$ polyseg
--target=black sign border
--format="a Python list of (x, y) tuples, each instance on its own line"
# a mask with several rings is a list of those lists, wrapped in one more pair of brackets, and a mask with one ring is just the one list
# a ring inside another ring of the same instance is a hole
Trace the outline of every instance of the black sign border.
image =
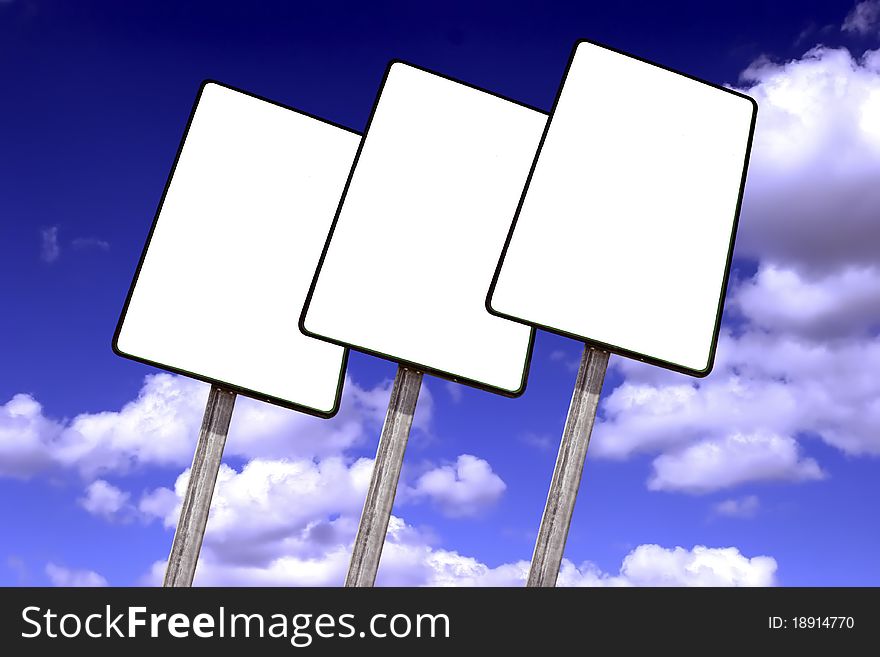
[(337, 383), (336, 393), (332, 408), (328, 411), (317, 409), (207, 376), (124, 352), (118, 347), (118, 341), (126, 315), (168, 192), (198, 106), (205, 88), (211, 84), (257, 99), (360, 136), (360, 133), (347, 127), (312, 114), (227, 84), (211, 79), (205, 79), (201, 83), (163, 191), (141, 255), (112, 338), (111, 347), (115, 354), (127, 359), (205, 382), (248, 397), (324, 419), (332, 418), (339, 410), (349, 356), (348, 348), (344, 351)]
[(368, 137), (371, 124), (392, 68), (396, 64), (401, 64), (465, 86), (540, 113), (546, 116), (546, 112), (525, 103), (515, 100), (455, 78), (401, 59), (391, 59), (387, 65), (374, 103), (338, 207), (302, 311), (299, 322), (300, 331), (305, 335), (390, 361), (404, 367), (416, 370), (444, 379), (510, 398), (520, 397), (525, 391), (534, 347), (535, 329), (531, 329), (519, 388), (513, 391), (495, 387), (482, 382), (425, 365), (425, 364), (398, 358), (388, 354), (310, 331), (305, 327), (305, 320), (324, 261), (329, 248), (353, 177), (357, 167), (364, 144)]
[[(574, 44), (534, 160), (495, 271), (486, 299), (486, 309), (493, 315), (580, 341), (590, 346), (653, 365), (699, 378), (708, 376), (714, 365), (724, 303), (728, 286), (736, 235), (738, 227), (756, 121), (758, 106), (753, 98), (737, 91), (696, 77), (589, 39), (580, 39)], [(688, 368), (671, 362), (546, 325), (530, 321), (498, 311), (492, 307), (491, 302), (505, 257), (509, 246), (539, 158), (563, 89), (578, 48), (582, 43), (593, 45), (676, 74), (747, 100), (752, 104), (752, 116), (744, 159), (741, 181), (732, 225), (729, 245), (716, 313), (714, 328), (707, 367), (701, 370)]]

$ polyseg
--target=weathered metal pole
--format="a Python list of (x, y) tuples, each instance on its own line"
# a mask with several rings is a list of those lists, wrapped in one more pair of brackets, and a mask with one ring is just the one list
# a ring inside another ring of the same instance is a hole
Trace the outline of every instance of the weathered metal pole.
[(394, 501), (400, 473), (421, 385), (423, 373), (400, 365), (396, 374), (375, 460), (371, 479), (361, 517), (345, 582), (345, 587), (370, 587), (374, 585)]
[(212, 498), (234, 405), (236, 393), (212, 385), (209, 396), (194, 456), (186, 493), (181, 510), (163, 583), (164, 587), (188, 587), (192, 585), (207, 522)]
[(585, 346), (578, 372), (544, 512), (541, 523), (526, 585), (530, 587), (555, 587), (582, 475), (585, 460), (609, 357), (609, 352)]

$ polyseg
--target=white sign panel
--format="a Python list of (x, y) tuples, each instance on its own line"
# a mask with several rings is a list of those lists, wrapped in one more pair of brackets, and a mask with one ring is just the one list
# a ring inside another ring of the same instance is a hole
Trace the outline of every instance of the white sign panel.
[(411, 65), (395, 62), (389, 67), (304, 313), (301, 328), (308, 334), (502, 394), (515, 395), (523, 391), (532, 341), (531, 328), (490, 315), (485, 308), (485, 296), (546, 122), (546, 114)]
[(584, 340), (615, 352), (697, 376), (708, 374), (712, 364), (756, 110), (753, 99), (586, 41), (576, 47), (487, 300), (489, 308), (500, 316)]
[(199, 97), (115, 335), (114, 350), (121, 355), (221, 385), (247, 395), (325, 417), (337, 410), (347, 352), (341, 347), (303, 336), (297, 329), (299, 316), (359, 143), (358, 134), (273, 103), (214, 83), (205, 83)]

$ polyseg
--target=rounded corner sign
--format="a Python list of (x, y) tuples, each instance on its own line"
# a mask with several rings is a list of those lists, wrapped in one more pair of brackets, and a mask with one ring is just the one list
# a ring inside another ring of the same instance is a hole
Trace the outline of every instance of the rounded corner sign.
[(544, 113), (468, 85), (402, 62), (393, 62), (388, 68), (300, 323), (308, 334), (510, 397), (523, 392), (533, 340), (532, 328), (493, 316), (486, 309), (484, 297), (547, 119)]
[(617, 353), (696, 376), (704, 376), (712, 367), (757, 108), (749, 97), (584, 40), (576, 45), (487, 296), (487, 305), (496, 315), (579, 339)]
[(360, 140), (358, 134), (272, 102), (208, 80), (202, 86), (114, 336), (113, 347), (122, 356), (219, 385), (248, 396), (323, 417), (331, 416), (338, 408), (347, 357), (346, 349), (301, 335), (296, 323)]

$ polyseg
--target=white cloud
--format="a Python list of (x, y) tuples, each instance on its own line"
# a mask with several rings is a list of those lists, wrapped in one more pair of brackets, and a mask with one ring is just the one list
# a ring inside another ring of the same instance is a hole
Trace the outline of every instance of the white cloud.
[(98, 479), (87, 486), (84, 496), (77, 501), (87, 511), (92, 514), (110, 520), (118, 518), (126, 519), (131, 509), (129, 502), (130, 494), (102, 479)]
[(496, 503), (503, 494), (507, 487), (503, 480), (494, 472), (487, 461), (464, 453), (458, 457), (455, 464), (439, 466), (422, 474), (408, 493), (415, 498), (427, 498), (433, 501), (446, 516), (453, 517), (474, 516), (478, 515)]
[[(203, 550), (204, 557), (245, 573), (281, 561), (287, 569), (295, 569), (295, 564), (340, 558), (338, 552), (345, 552), (353, 539), (374, 463), (368, 459), (349, 461), (335, 455), (321, 460), (251, 460), (239, 472), (223, 464), (219, 473)], [(458, 459), (456, 471), (451, 472), (450, 491), (444, 491), (431, 476), (426, 488), (420, 488), (421, 478), (413, 495), (434, 498), (445, 512), (454, 516), (475, 514), (497, 500), (504, 490), (504, 484), (484, 461), (465, 455)], [(176, 524), (189, 475), (188, 470), (179, 476), (173, 490), (160, 488), (143, 495), (138, 507), (144, 516), (159, 518), (169, 530)], [(403, 542), (417, 535), (419, 546), (429, 540), (423, 533), (415, 532), (397, 519), (389, 528), (390, 542)], [(426, 474), (441, 472), (446, 477), (445, 469), (439, 468)]]
[(554, 350), (549, 355), (549, 360), (562, 364), (567, 369), (575, 372), (579, 369), (580, 359), (578, 356), (571, 355), (567, 352), (563, 350)]
[(0, 476), (25, 479), (52, 468), (54, 464), (52, 453), (57, 440), (63, 428), (60, 424), (48, 419), (43, 415), (41, 406), (31, 395), (19, 394), (0, 407)]
[(53, 226), (47, 228), (41, 229), (41, 244), (40, 257), (43, 262), (50, 263), (54, 262), (60, 257), (60, 246), (58, 240), (58, 226)]
[[(563, 561), (557, 581), (559, 587), (631, 587), (702, 587), (711, 586), (734, 587), (763, 587), (775, 585), (778, 565), (774, 558), (767, 556), (745, 557), (736, 547), (714, 548), (698, 545), (691, 549), (681, 547), (667, 548), (654, 544), (644, 544), (638, 546), (625, 556), (617, 574), (605, 573), (590, 561), (577, 566), (567, 559)], [(528, 563), (523, 561), (491, 569), (477, 562), (452, 561), (450, 584), (483, 586), (522, 585), (527, 575)]]
[[(288, 461), (255, 459), (249, 462), (239, 472), (225, 465), (221, 466), (213, 499), (208, 531), (205, 538), (205, 548), (226, 563), (245, 565), (275, 560), (285, 554), (300, 554), (308, 558), (332, 545), (343, 544), (354, 535), (350, 520), (359, 516), (372, 470), (372, 461), (364, 458), (348, 464), (340, 457), (329, 457), (321, 461), (303, 460)], [(175, 526), (189, 477), (188, 470), (177, 478), (173, 493), (168, 489), (159, 489), (146, 495), (138, 506), (143, 513), (159, 516), (168, 529)]]
[[(166, 527), (175, 527), (180, 509), (180, 504), (184, 489), (181, 489), (181, 497), (172, 489), (161, 487), (143, 494), (137, 505), (137, 510), (145, 520), (160, 519)], [(180, 477), (188, 477), (188, 471), (183, 473)], [(216, 488), (214, 494), (216, 495)]]
[[(294, 556), (285, 556), (277, 558), (266, 565), (232, 564), (216, 561), (209, 553), (200, 557), (198, 568), (194, 582), (194, 586), (342, 586), (348, 565), (349, 553), (343, 550), (335, 550), (313, 558), (302, 558)], [(162, 583), (166, 562), (156, 562), (143, 581), (146, 585), (156, 586)]]
[(459, 403), (463, 397), (462, 385), (452, 382), (445, 382), (445, 388), (451, 400), (455, 403)]
[(532, 432), (527, 432), (519, 435), (519, 440), (524, 444), (542, 451), (549, 451), (555, 448), (555, 443), (559, 441), (546, 434), (540, 434)]
[(732, 296), (732, 301), (756, 326), (773, 331), (796, 334), (813, 339), (829, 339), (851, 336), (870, 335), (880, 329), (880, 269), (872, 267), (844, 268), (823, 276), (804, 275), (793, 269), (766, 265), (760, 268), (755, 277), (742, 284)]
[[(714, 548), (698, 545), (691, 549), (681, 547), (667, 548), (654, 544), (644, 544), (638, 546), (625, 556), (617, 574), (605, 573), (590, 561), (578, 566), (567, 560), (563, 560), (556, 586), (565, 587), (581, 586), (592, 587), (604, 586), (611, 587), (652, 587), (656, 586), (689, 587), (721, 586), (726, 587), (763, 587), (775, 585), (778, 565), (774, 558), (767, 556), (745, 557), (736, 547)], [(458, 577), (449, 582), (461, 585), (523, 585), (528, 569), (528, 562), (509, 563), (492, 570), (475, 562), (468, 568), (458, 567)]]
[(858, 2), (846, 17), (842, 26), (842, 30), (848, 32), (863, 35), (875, 33), (880, 35), (880, 0), (863, 0)]
[(847, 50), (816, 47), (797, 60), (779, 64), (761, 60), (744, 71), (745, 91), (757, 99), (759, 110), (740, 227), (737, 238), (737, 255), (759, 258), (768, 264), (826, 273), (841, 267), (874, 266), (877, 261), (876, 245), (880, 242), (880, 111), (880, 51), (869, 52), (857, 60)]
[(45, 571), (52, 585), (58, 587), (102, 587), (109, 586), (106, 578), (94, 571), (88, 570), (80, 570), (70, 569), (50, 562), (45, 566)]
[[(617, 574), (607, 573), (588, 561), (578, 566), (567, 559), (563, 560), (557, 582), (558, 587), (607, 587), (658, 586), (693, 587), (708, 586), (741, 587), (772, 586), (776, 584), (777, 561), (769, 556), (746, 557), (735, 547), (711, 548), (699, 545), (690, 550), (680, 547), (668, 548), (646, 543), (627, 553)], [(377, 582), (381, 586), (422, 586), (519, 587), (525, 584), (529, 563), (522, 561), (491, 567), (471, 557), (425, 545), (389, 542), (385, 548)], [(280, 557), (264, 567), (254, 565), (230, 567), (209, 560), (201, 560), (194, 584), (205, 586), (339, 586), (343, 580), (348, 563), (348, 550), (334, 549), (317, 558)], [(143, 581), (149, 585), (161, 582), (165, 564), (157, 561)]]
[[(339, 413), (329, 421), (242, 397), (237, 398), (229, 434), (237, 437), (228, 444), (229, 453), (248, 458), (294, 458), (333, 455), (362, 442), (374, 443), (378, 437), (390, 397), (391, 381), (370, 389), (365, 389), (347, 379)], [(423, 385), (414, 421), (414, 429), (425, 431), (430, 426), (433, 404), (430, 392)]]
[[(349, 462), (336, 455), (323, 460), (275, 461), (253, 460), (239, 471), (223, 466), (219, 475), (196, 578), (197, 585), (341, 585), (344, 579), (372, 465), (367, 458)], [(433, 551), (431, 534), (409, 527), (401, 518), (391, 517), (378, 582), (387, 585), (405, 585), (428, 582), (431, 571), (428, 560)], [(178, 479), (174, 489), (159, 489), (144, 496), (139, 507), (143, 513), (159, 517), (167, 528), (173, 529), (189, 477), (186, 471)], [(165, 563), (156, 563), (146, 579), (147, 584), (161, 582)]]
[(110, 248), (110, 244), (108, 241), (92, 237), (86, 238), (75, 238), (72, 242), (73, 248), (78, 250), (89, 249), (96, 249), (102, 251), (108, 251)]
[[(195, 580), (196, 585), (339, 586), (343, 582), (372, 464), (366, 459), (347, 461), (337, 456), (322, 460), (276, 461), (253, 460), (238, 471), (224, 466), (221, 470)], [(746, 557), (734, 548), (665, 549), (654, 545), (642, 545), (629, 552), (617, 573), (607, 574), (589, 562), (577, 567), (567, 560), (562, 564), (559, 585), (578, 586), (703, 585), (772, 585), (777, 563), (770, 557)], [(491, 567), (479, 560), (435, 545), (436, 539), (430, 532), (413, 527), (397, 516), (391, 518), (376, 584), (386, 586), (522, 586), (529, 566), (525, 560)], [(140, 511), (158, 517), (169, 530), (174, 527), (189, 473), (183, 473), (173, 489), (159, 489), (141, 498)], [(144, 578), (144, 584), (161, 583), (165, 562), (156, 562)], [(490, 478), (491, 468), (480, 466), (480, 459), (461, 457), (465, 470), (476, 463), (480, 478)]]
[(641, 545), (626, 556), (619, 574), (627, 583), (636, 586), (768, 586), (775, 584), (776, 562), (772, 557), (765, 556), (745, 557), (735, 547), (711, 548), (699, 545), (690, 550), (679, 547), (667, 549), (657, 545)]
[[(104, 473), (124, 473), (142, 466), (182, 467), (190, 463), (201, 423), (209, 388), (206, 384), (183, 377), (162, 373), (147, 376), (138, 397), (118, 411), (81, 414), (68, 422), (59, 422), (46, 417), (40, 404), (28, 395), (17, 395), (0, 409), (0, 475), (25, 478), (58, 468), (73, 469), (89, 480)], [(339, 412), (332, 420), (324, 420), (243, 397), (237, 399), (229, 432), (236, 437), (227, 444), (226, 454), (246, 458), (319, 457), (338, 453), (359, 443), (375, 440), (381, 427), (390, 393), (390, 381), (371, 389), (365, 389), (348, 380)], [(429, 389), (423, 386), (414, 422), (414, 434), (429, 434), (433, 411), (433, 399)]]
[(757, 514), (760, 507), (760, 503), (759, 498), (755, 495), (750, 495), (740, 498), (732, 498), (724, 500), (714, 505), (713, 510), (715, 515), (737, 518), (752, 518)]
[(168, 374), (148, 375), (137, 398), (118, 411), (80, 414), (71, 421), (52, 450), (52, 456), (62, 465), (79, 470), (87, 478), (106, 472), (125, 472), (142, 465), (176, 466), (190, 463), (207, 397), (208, 386), (199, 382)]
[(715, 372), (705, 379), (690, 379), (619, 358), (618, 366), (625, 375), (625, 382), (601, 400), (602, 415), (594, 430), (590, 453), (598, 457), (623, 459), (639, 453), (660, 454), (654, 463), (653, 487), (693, 491), (715, 489), (755, 480), (800, 481), (818, 479), (820, 470), (815, 461), (804, 456), (796, 441), (810, 434), (850, 455), (880, 455), (880, 379), (875, 375), (880, 367), (880, 341), (872, 338), (843, 340), (827, 343), (750, 331), (736, 338), (725, 334), (720, 341)]
[(678, 452), (664, 453), (653, 461), (653, 473), (647, 483), (650, 490), (676, 490), (693, 493), (704, 493), (736, 486), (745, 482), (762, 481), (805, 481), (821, 479), (825, 476), (815, 459), (801, 456), (798, 444), (793, 438), (769, 434), (756, 433), (748, 435), (738, 434), (729, 435), (719, 440), (697, 442)]
[[(284, 540), (284, 550), (249, 562), (230, 562), (224, 553), (210, 549), (200, 561), (194, 584), (201, 586), (241, 585), (292, 586), (341, 586), (349, 564), (352, 543), (357, 525), (356, 516), (344, 516), (332, 522), (318, 521), (309, 524), (306, 531)], [(391, 516), (377, 581), (378, 586), (412, 586), (426, 584), (430, 581), (431, 571), (428, 559), (433, 552), (425, 535), (409, 526), (400, 518)], [(154, 565), (147, 582), (160, 581), (166, 564), (160, 562)]]

